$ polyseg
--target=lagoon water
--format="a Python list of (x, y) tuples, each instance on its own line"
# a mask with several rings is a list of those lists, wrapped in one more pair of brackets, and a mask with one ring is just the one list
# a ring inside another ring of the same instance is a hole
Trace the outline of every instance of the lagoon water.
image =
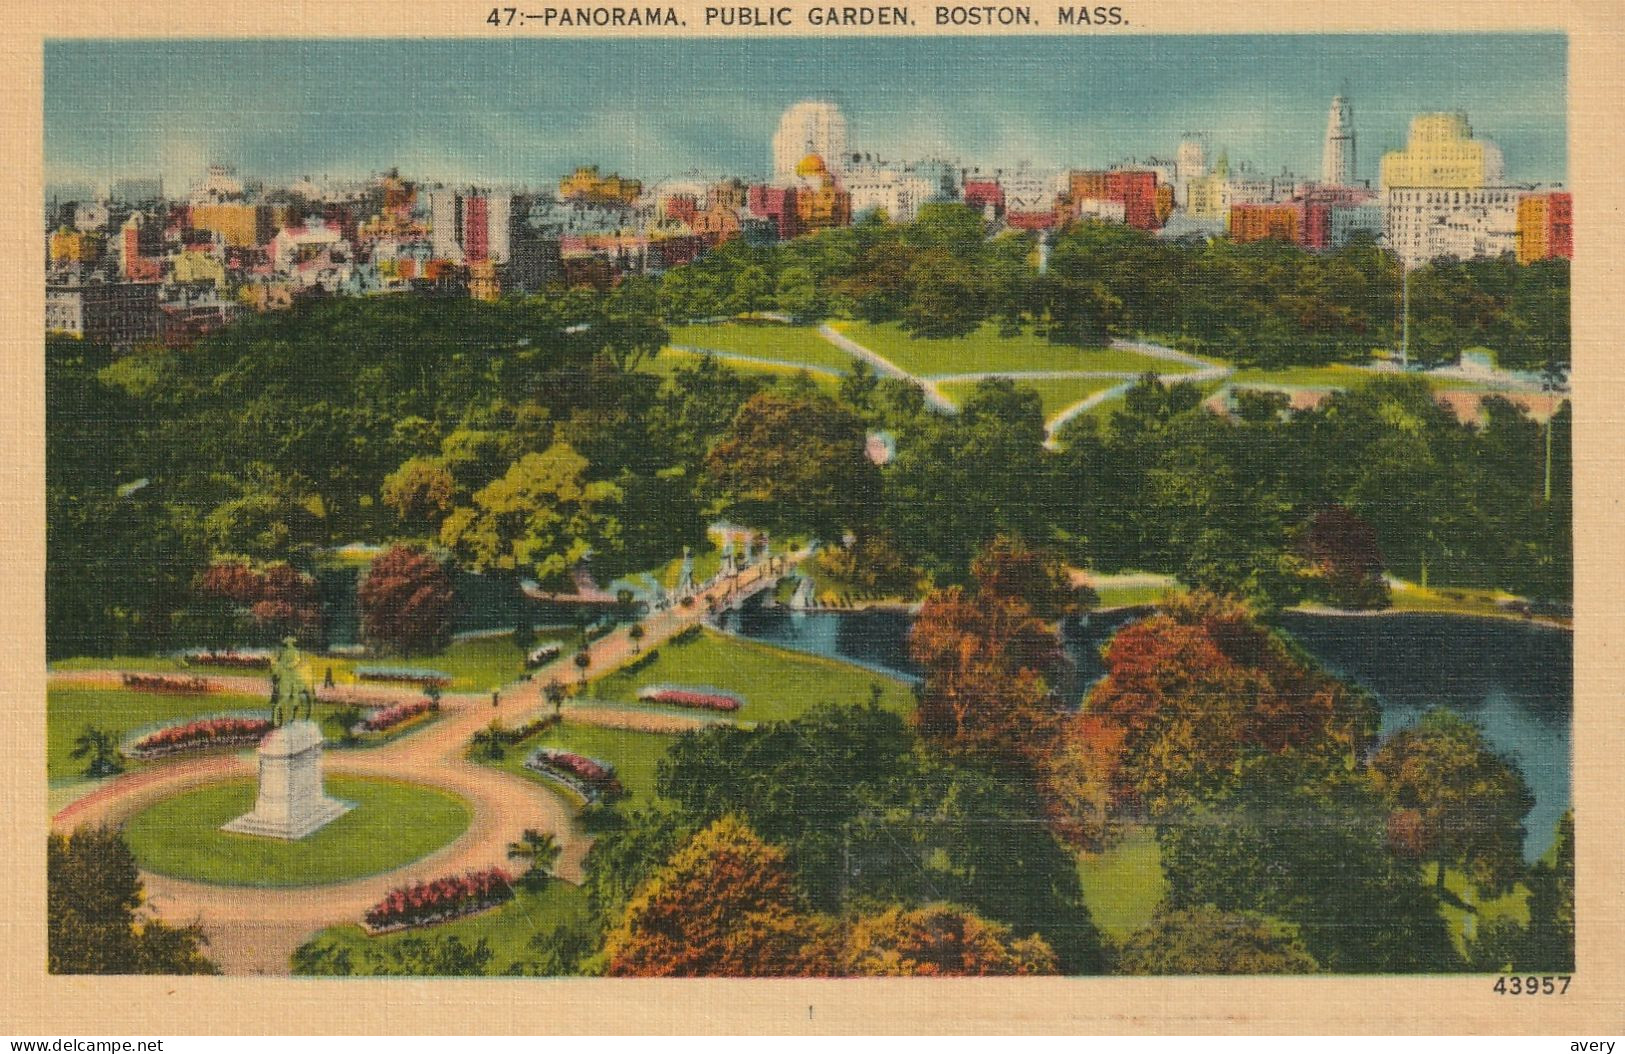
[[(1287, 631), (1327, 669), (1372, 691), (1381, 708), (1381, 733), (1385, 736), (1412, 723), (1430, 707), (1446, 706), (1476, 721), (1496, 748), (1515, 759), (1534, 793), (1535, 804), (1526, 821), (1525, 855), (1535, 860), (1553, 844), (1556, 822), (1571, 804), (1572, 634), (1561, 629), (1503, 619), (1424, 614), (1349, 616), (1288, 613), (1282, 620)], [(919, 670), (907, 657), (906, 639), (911, 616), (896, 611), (800, 612), (754, 604), (722, 615), (721, 628), (753, 639), (853, 662), (917, 681)], [(1067, 693), (1079, 695), (1104, 672), (1098, 650), (1118, 628), (1143, 614), (1143, 610), (1129, 609), (1096, 614), (1068, 631), (1067, 648), (1076, 665), (1076, 680)]]

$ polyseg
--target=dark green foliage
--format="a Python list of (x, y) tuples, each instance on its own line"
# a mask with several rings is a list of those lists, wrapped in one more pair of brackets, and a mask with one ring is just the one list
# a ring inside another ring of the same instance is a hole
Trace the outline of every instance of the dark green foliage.
[(1099, 936), (1081, 899), (1074, 862), (1041, 822), (1037, 795), (1025, 778), (1001, 778), (979, 768), (939, 761), (924, 753), (903, 718), (869, 707), (822, 707), (793, 722), (777, 722), (748, 731), (723, 725), (683, 738), (660, 764), (660, 794), (678, 803), (690, 825), (699, 826), (730, 813), (743, 819), (768, 842), (785, 846), (814, 907), (824, 910), (898, 902), (915, 905), (945, 900), (963, 904), (1022, 933), (1038, 932), (1053, 947), (1066, 971), (1084, 974), (1101, 969)]
[(1318, 972), (1318, 965), (1289, 929), (1262, 917), (1239, 912), (1225, 913), (1207, 905), (1200, 908), (1160, 912), (1150, 925), (1129, 937), (1115, 955), (1114, 972), (1137, 975), (1260, 974), (1296, 974)]
[(48, 934), (48, 963), (51, 974), (214, 974), (219, 970), (200, 953), (206, 940), (197, 926), (171, 927), (141, 909), (145, 895), (134, 857), (116, 829), (84, 827), (68, 835), (49, 835), (47, 860)]
[(1325, 771), (1301, 772), (1289, 758), (1254, 768), (1236, 787), (1210, 803), (1167, 816), (1157, 825), (1163, 866), (1169, 884), (1168, 903), (1177, 909), (1211, 905), (1223, 911), (1256, 911), (1297, 925), (1304, 947), (1327, 971), (1341, 973), (1446, 972), (1460, 968), (1435, 896), (1417, 865), (1390, 852), (1387, 839), (1387, 810), (1380, 797), (1356, 776)]
[(493, 955), (484, 937), (470, 945), (458, 937), (413, 936), (382, 946), (363, 946), (356, 955), (350, 947), (329, 941), (312, 941), (297, 949), (292, 959), (293, 973), (300, 975), (331, 976), (424, 976), (431, 977), (478, 976), (486, 973)]

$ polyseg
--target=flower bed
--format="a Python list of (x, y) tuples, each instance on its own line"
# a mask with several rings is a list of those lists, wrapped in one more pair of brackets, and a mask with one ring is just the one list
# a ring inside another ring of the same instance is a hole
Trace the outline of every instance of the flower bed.
[(659, 649), (650, 649), (623, 666), (620, 672), (625, 673), (637, 672), (653, 664), (659, 657)]
[(727, 712), (737, 711), (745, 701), (738, 696), (709, 686), (657, 685), (646, 686), (637, 693), (639, 701), (696, 709), (702, 709)]
[(164, 728), (144, 736), (126, 751), (136, 758), (150, 759), (192, 750), (235, 748), (257, 744), (273, 727), (271, 721), (261, 718), (221, 717), (197, 720)]
[(605, 762), (571, 752), (549, 747), (540, 747), (526, 759), (525, 767), (542, 775), (558, 780), (575, 790), (591, 802), (606, 797), (612, 798), (622, 793), (622, 786), (614, 774), (613, 766)]
[(239, 650), (215, 650), (199, 649), (182, 653), (181, 660), (185, 665), (192, 665), (222, 667), (236, 669), (270, 669), (272, 665), (272, 655), (267, 651), (255, 649)]
[(376, 733), (387, 731), (407, 722), (435, 711), (439, 708), (433, 701), (425, 699), (390, 706), (377, 709), (352, 728), (353, 734)]
[(512, 877), (499, 867), (458, 876), (451, 876), (395, 889), (364, 913), (364, 923), (371, 932), (378, 933), (450, 920), (500, 905), (513, 897)]
[(419, 668), (369, 666), (356, 668), (355, 673), (359, 681), (409, 683), (427, 686), (436, 685), (443, 687), (449, 686), (453, 680), (452, 675), (436, 670)]
[(197, 676), (184, 676), (136, 673), (124, 673), (121, 679), (124, 686), (135, 690), (185, 694), (205, 694), (213, 690), (207, 679)]
[(540, 646), (528, 653), (526, 660), (526, 668), (532, 668), (539, 667), (555, 660), (562, 654), (562, 644), (555, 642), (551, 642)]
[(500, 733), (501, 737), (505, 742), (517, 743), (561, 722), (559, 715), (550, 714), (534, 719), (512, 729), (502, 729)]

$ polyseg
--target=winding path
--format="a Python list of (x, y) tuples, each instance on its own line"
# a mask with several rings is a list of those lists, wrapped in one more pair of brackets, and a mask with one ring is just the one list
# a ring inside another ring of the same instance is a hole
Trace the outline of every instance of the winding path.
[[(528, 827), (552, 833), (563, 849), (555, 871), (567, 881), (579, 882), (591, 838), (577, 823), (574, 807), (548, 784), (524, 779), (467, 758), (470, 737), (498, 717), (511, 728), (547, 710), (542, 680), (511, 683), (492, 707), (485, 696), (446, 696), (441, 719), (382, 747), (328, 752), (323, 759), (325, 772), (388, 778), (440, 787), (466, 799), (472, 810), (471, 827), (448, 845), (403, 867), (369, 877), (325, 885), (278, 889), (212, 885), (143, 872), (149, 907), (171, 923), (199, 923), (211, 939), (207, 954), (228, 974), (287, 974), (293, 951), (316, 931), (339, 923), (358, 922), (363, 912), (391, 889), (408, 882), (506, 863), (506, 846)], [(65, 832), (84, 824), (119, 823), (155, 802), (187, 789), (254, 774), (254, 765), (246, 754), (159, 763), (109, 780), (59, 810), (52, 818), (52, 829)], [(654, 647), (705, 618), (709, 604), (733, 604), (776, 583), (780, 574), (808, 555), (805, 550), (753, 567), (711, 585), (690, 608), (674, 607), (644, 620), (644, 647)], [(643, 722), (633, 710), (590, 702), (569, 705), (571, 720), (613, 727), (645, 727), (656, 721), (677, 731), (699, 726), (703, 720), (651, 712)], [(624, 627), (589, 645), (589, 676), (604, 676), (637, 655), (639, 649)], [(75, 671), (51, 675), (54, 683), (99, 683), (119, 676), (113, 671)], [(261, 695), (264, 681), (227, 676), (217, 680)], [(574, 670), (569, 655), (556, 661), (553, 669)]]

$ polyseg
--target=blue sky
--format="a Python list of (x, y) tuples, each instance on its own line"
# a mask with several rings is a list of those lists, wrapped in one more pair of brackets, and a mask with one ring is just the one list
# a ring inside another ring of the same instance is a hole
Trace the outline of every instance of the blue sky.
[(546, 184), (582, 162), (653, 180), (686, 172), (760, 174), (769, 170), (769, 142), (781, 110), (799, 98), (833, 98), (847, 115), (852, 147), (891, 158), (946, 157), (977, 165), (1099, 165), (1128, 156), (1171, 155), (1183, 130), (1206, 130), (1213, 145), (1268, 172), (1316, 173), (1329, 98), (1345, 83), (1355, 99), (1360, 176), (1374, 179), (1381, 151), (1401, 145), (1411, 115), (1437, 109), (1467, 110), (1476, 134), (1501, 145), (1512, 181), (1561, 182), (1566, 178), (1566, 45), (1562, 35), (1431, 35), (802, 38), (227, 41), (50, 41), (45, 47), (45, 157), (48, 182), (162, 174), (169, 190), (185, 190), (209, 161), (222, 160), (267, 179), (359, 175), (396, 165), (413, 178)]

